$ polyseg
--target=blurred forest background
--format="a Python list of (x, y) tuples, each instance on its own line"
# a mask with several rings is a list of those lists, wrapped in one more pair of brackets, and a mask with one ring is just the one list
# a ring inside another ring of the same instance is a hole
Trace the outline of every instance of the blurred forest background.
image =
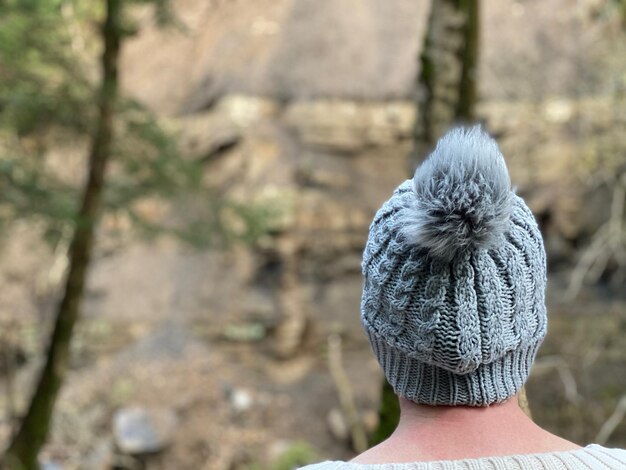
[(314, 460), (348, 458), (381, 431), (381, 375), (360, 327), (361, 255), (372, 215), (445, 129), (457, 121), (479, 121), (499, 140), (515, 185), (537, 217), (545, 239), (549, 262), (549, 332), (526, 390), (534, 420), (574, 442), (626, 447), (626, 49), (626, 2), (618, 0), (480, 0), (423, 0), (99, 0), (4, 0), (0, 2), (0, 447), (5, 468), (86, 469), (145, 469), (286, 470)]

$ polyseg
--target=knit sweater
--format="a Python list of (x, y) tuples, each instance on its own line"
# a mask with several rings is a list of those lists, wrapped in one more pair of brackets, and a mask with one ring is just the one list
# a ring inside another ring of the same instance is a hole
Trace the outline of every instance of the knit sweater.
[(475, 459), (380, 464), (362, 464), (340, 461), (328, 461), (303, 467), (299, 470), (484, 470), (616, 470), (626, 470), (626, 450), (618, 449), (611, 449), (595, 444), (591, 444), (586, 447), (572, 451), (493, 457), (487, 457)]

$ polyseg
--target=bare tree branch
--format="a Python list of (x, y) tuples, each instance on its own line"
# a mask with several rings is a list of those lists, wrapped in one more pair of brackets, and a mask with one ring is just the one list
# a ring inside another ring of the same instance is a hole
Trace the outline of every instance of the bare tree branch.
[(368, 445), (367, 436), (364, 428), (360, 420), (349, 379), (344, 369), (342, 362), (342, 354), (341, 337), (337, 334), (331, 334), (328, 338), (328, 362), (331, 375), (337, 389), (343, 414), (348, 422), (351, 435), (352, 444), (356, 452), (361, 453), (368, 449)]

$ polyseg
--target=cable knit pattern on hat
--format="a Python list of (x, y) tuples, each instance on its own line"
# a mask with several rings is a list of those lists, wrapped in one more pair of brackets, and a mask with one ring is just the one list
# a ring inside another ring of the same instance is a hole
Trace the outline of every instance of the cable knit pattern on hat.
[(460, 405), (483, 406), (503, 401), (517, 393), (527, 379), (535, 354), (546, 333), (547, 324), (545, 303), (546, 259), (541, 235), (532, 214), (522, 199), (512, 191), (506, 165), (495, 141), (477, 126), (469, 129), (455, 129), (443, 137), (432, 154), (417, 170), (414, 178), (401, 184), (373, 218), (363, 257), (364, 285), (361, 308), (361, 319), (376, 357), (397, 394), (418, 403), (434, 405)]

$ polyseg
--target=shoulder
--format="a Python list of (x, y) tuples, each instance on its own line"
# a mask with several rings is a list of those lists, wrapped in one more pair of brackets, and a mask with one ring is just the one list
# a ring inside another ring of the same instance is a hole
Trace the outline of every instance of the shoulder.
[(308, 465), (300, 468), (297, 470), (348, 470), (352, 467), (346, 462), (340, 461), (325, 461), (319, 463)]
[[(626, 469), (626, 450), (617, 448), (609, 448), (596, 444), (591, 444), (585, 447), (575, 450), (549, 453), (496, 457), (489, 457), (471, 460), (425, 462), (415, 462), (407, 468), (440, 468), (439, 465), (452, 463), (461, 464), (471, 464), (469, 468), (500, 468), (503, 463), (513, 465), (517, 468), (564, 468), (575, 470), (591, 470), (600, 469), (621, 470)], [(367, 465), (354, 465), (348, 462), (340, 461), (327, 461), (302, 467), (297, 470), (349, 470), (371, 468)], [(395, 464), (392, 468), (406, 468), (401, 464)]]
[(598, 469), (617, 470), (626, 468), (626, 450), (614, 448), (607, 448), (597, 444), (591, 444), (587, 446), (573, 451), (563, 452), (557, 452), (550, 454), (545, 454), (542, 461), (552, 464), (557, 462), (566, 464), (566, 468), (574, 470), (593, 470)]
[(584, 448), (591, 454), (601, 459), (609, 465), (616, 465), (620, 464), (619, 468), (626, 468), (626, 450), (618, 448), (609, 448), (596, 444), (592, 444)]

